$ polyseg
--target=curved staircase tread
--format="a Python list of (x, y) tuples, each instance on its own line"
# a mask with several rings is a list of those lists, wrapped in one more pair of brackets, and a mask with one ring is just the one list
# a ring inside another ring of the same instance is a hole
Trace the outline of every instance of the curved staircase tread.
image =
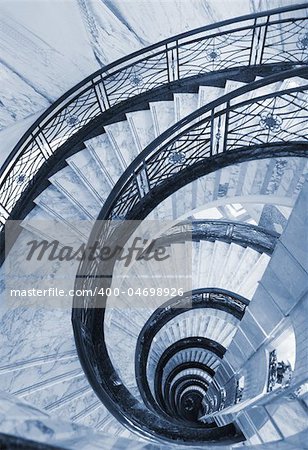
[[(154, 126), (152, 118), (151, 110), (143, 110), (141, 111), (137, 111), (126, 114), (127, 119), (135, 144), (135, 146), (139, 154), (149, 144), (153, 141), (155, 137), (154, 130)], [(133, 158), (130, 160), (133, 161)]]
[(175, 94), (174, 95), (174, 106), (175, 118), (175, 122), (179, 121), (193, 112), (197, 109), (198, 109), (198, 94), (182, 93), (177, 93)]
[(49, 179), (53, 186), (61, 192), (77, 209), (81, 210), (84, 215), (91, 220), (95, 219), (99, 212), (101, 208), (101, 204), (93, 194), (90, 190), (85, 187), (83, 182), (78, 173), (77, 173), (69, 166), (67, 166), (61, 170), (54, 175)]
[(154, 132), (155, 138), (162, 134), (165, 131), (172, 126), (175, 122), (174, 101), (159, 101), (157, 102), (150, 102), (149, 104), (153, 122), (154, 128)]
[[(171, 307), (165, 307), (166, 298), (158, 295), (149, 300), (146, 295), (131, 299), (127, 294), (128, 290), (184, 286), (186, 291), (206, 288), (207, 302), (214, 299), (208, 295), (209, 289), (223, 289), (242, 296), (252, 303), (245, 308), (236, 295), (237, 305), (230, 307), (232, 295), (223, 297), (226, 304), (187, 309), (162, 325), (152, 320), (155, 333), (146, 356), (142, 355), (150, 391), (155, 396), (154, 382), (158, 363), (167, 350), (180, 340), (186, 340), (185, 345), (172, 354), (161, 371), (161, 382), (165, 383), (171, 372), (181, 364), (194, 362), (208, 366), (208, 374), (200, 369), (183, 369), (171, 383), (177, 382), (184, 376), (193, 375), (195, 393), (200, 389), (196, 382), (203, 375), (206, 385), (202, 384), (204, 402), (215, 403), (214, 416), (207, 415), (218, 426), (236, 423), (236, 433), (245, 428), (241, 422), (245, 420), (257, 435), (261, 430), (245, 411), (238, 416), (232, 412), (220, 410), (229, 394), (222, 386), (229, 386), (234, 405), (238, 379), (244, 372), (247, 392), (252, 375), (236, 365), (249, 350), (258, 348), (257, 332), (265, 336), (259, 315), (254, 316), (254, 299), (259, 284), (272, 258), (251, 247), (212, 239), (193, 242), (182, 241), (167, 245), (173, 263), (158, 266), (153, 260), (149, 264), (136, 263), (130, 270), (119, 263), (113, 273), (113, 287), (120, 285), (124, 292), (108, 299), (104, 320), (98, 327), (103, 327), (106, 350), (120, 380), (115, 376), (111, 379), (118, 397), (111, 398), (114, 405), (127, 388), (133, 399), (128, 408), (139, 408), (139, 414), (145, 411), (144, 398), (137, 379), (136, 350), (142, 348), (146, 342), (137, 341), (144, 326), (164, 304), (165, 314)], [(87, 136), (102, 133), (85, 141), (81, 150), (66, 159), (67, 164), (49, 178), (50, 185), (38, 194), (34, 201), (35, 206), (22, 221), (23, 230), (17, 243), (23, 250), (27, 237), (59, 241), (61, 246), (87, 242), (97, 216), (123, 173), (148, 145), (175, 124), (200, 108), (249, 84), (239, 79), (261, 80), (267, 73), (256, 66), (228, 77), (218, 72), (229, 65), (217, 65), (220, 87), (206, 85), (207, 76), (191, 79), (184, 92), (179, 58), (191, 51), (208, 51), (207, 47), (199, 47), (198, 39), (191, 43), (188, 33), (179, 47), (169, 40), (165, 43), (169, 82), (174, 82), (179, 87), (170, 89), (165, 98), (174, 100), (143, 101), (141, 110), (138, 94), (128, 110), (124, 101), (116, 111), (122, 111), (121, 119), (92, 130)], [(4, 343), (0, 368), (0, 384), (2, 389), (60, 418), (117, 436), (132, 438), (135, 443), (143, 439), (124, 427), (109, 411), (93, 391), (79, 361), (71, 323), (71, 309), (56, 311), (28, 311), (26, 306), (17, 302), (1, 307)], [(213, 207), (225, 219), (243, 220), (283, 231), (295, 201), (307, 178), (308, 164), (302, 157), (274, 157), (231, 164), (188, 183), (163, 200), (149, 213), (148, 218), (160, 220), (163, 228), (199, 213), (207, 217)], [(304, 93), (288, 94), (293, 100), (284, 111), (285, 98), (267, 98), (256, 103), (241, 105), (242, 102), (282, 90), (307, 86), (307, 79), (298, 76), (247, 91), (229, 102), (227, 114), (217, 114), (227, 106), (220, 102), (211, 117), (211, 135), (205, 130), (205, 146), (211, 140), (211, 148), (201, 162), (206, 165), (215, 152), (219, 162), (223, 151), (239, 151), (239, 142), (254, 148), (262, 141), (250, 131), (257, 127), (266, 137), (264, 145), (276, 143), (276, 132), (280, 132), (281, 142), (297, 142), (297, 134), (307, 118), (300, 110), (296, 112), (298, 123), (294, 121), (295, 103), (307, 107)], [(146, 64), (156, 56), (152, 47), (153, 55), (140, 63), (141, 78), (133, 75), (134, 65), (127, 67), (127, 73), (116, 71), (101, 78), (104, 82), (92, 85), (101, 109), (106, 99), (112, 102), (114, 93), (108, 94), (108, 90), (118, 75), (123, 76), (122, 90), (129, 87), (129, 97), (138, 92), (144, 100), (147, 88), (135, 88), (134, 83), (152, 82), (153, 68), (146, 74)], [(190, 137), (189, 157), (181, 153), (183, 141), (173, 143), (172, 151), (178, 158), (169, 159), (170, 176), (194, 160), (193, 133)], [(254, 44), (250, 55), (259, 54), (259, 46), (269, 29), (261, 15), (254, 18), (254, 24), (245, 37)], [(43, 259), (39, 268), (20, 267), (20, 277), (29, 275), (30, 270), (36, 275), (54, 274), (62, 270)], [(265, 56), (284, 46), (278, 25), (268, 38)], [(301, 35), (288, 44), (289, 53), (306, 50), (306, 35)], [(77, 263), (63, 269), (64, 279), (76, 274)], [(237, 215), (229, 208), (237, 203), (243, 206), (243, 216)], [(205, 67), (187, 68), (183, 67), (192, 77)], [(274, 133), (265, 118), (270, 118), (280, 125)], [(281, 220), (266, 221), (275, 209)], [(212, 47), (224, 34), (217, 33), (211, 40)], [(147, 99), (164, 98), (152, 91)], [(179, 404), (188, 392), (184, 384)], [(139, 197), (141, 207), (144, 193), (139, 185)], [(24, 330), (18, 330), (16, 324), (24, 321)], [(18, 263), (18, 254), (14, 246), (12, 251)], [(131, 177), (139, 178), (137, 168)], [(247, 437), (245, 445), (255, 442)], [(278, 308), (273, 298), (271, 308)], [(37, 286), (40, 282), (37, 278), (32, 285)], [(103, 84), (106, 92), (99, 92)], [(207, 341), (204, 347), (198, 343)], [(173, 432), (179, 424), (175, 422)]]
[(89, 190), (96, 199), (100, 206), (103, 204), (109, 194), (112, 187), (113, 187), (114, 183), (108, 171), (103, 172), (90, 150), (86, 148), (67, 159), (68, 164), (84, 184), (85, 189)]
[(124, 169), (129, 166), (132, 161), (138, 156), (139, 150), (136, 146), (128, 121), (121, 121), (108, 125), (104, 127), (114, 152), (117, 156), (121, 162)]

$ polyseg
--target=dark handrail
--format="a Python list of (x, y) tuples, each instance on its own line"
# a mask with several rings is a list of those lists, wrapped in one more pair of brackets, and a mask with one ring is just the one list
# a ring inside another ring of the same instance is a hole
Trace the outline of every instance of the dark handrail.
[[(254, 82), (244, 86), (200, 108), (178, 122), (163, 133), (148, 145), (134, 160), (122, 175), (114, 187), (106, 201), (98, 217), (99, 220), (106, 220), (114, 218), (114, 210), (121, 197), (128, 191), (131, 185), (135, 185), (135, 193), (139, 200), (148, 193), (143, 193), (138, 187), (137, 175), (142, 171), (149, 172), (149, 165), (150, 161), (159, 155), (160, 161), (164, 151), (172, 151), (177, 141), (183, 144), (183, 139), (188, 138), (190, 133), (194, 131), (204, 124), (205, 126), (200, 135), (205, 134), (205, 127), (207, 128), (210, 135), (207, 140), (211, 153), (208, 157), (217, 156), (218, 152), (213, 150), (211, 141), (217, 131), (213, 122), (221, 117), (226, 116), (225, 128), (220, 131), (221, 135), (230, 140), (231, 130), (226, 134), (225, 132), (228, 128), (228, 122), (231, 112), (249, 105), (257, 104), (265, 100), (277, 98), (280, 96), (307, 91), (308, 85), (296, 87), (278, 92), (275, 91), (265, 95), (261, 95), (256, 98), (243, 100), (241, 98), (242, 95), (252, 91), (272, 84), (279, 81), (298, 76), (308, 76), (308, 69), (303, 68), (286, 71)], [(297, 142), (307, 142), (307, 135), (304, 128)], [(153, 168), (151, 174), (146, 176), (149, 184), (148, 189), (150, 191), (153, 172)], [(231, 150), (225, 145), (219, 154), (226, 153)], [(257, 143), (259, 147), (266, 144), (266, 138), (264, 141), (260, 140)], [(129, 204), (126, 197), (125, 203), (129, 211)], [(302, 156), (306, 156), (306, 152), (298, 152)], [(241, 99), (238, 103), (234, 103), (239, 98)], [(242, 146), (238, 144), (235, 148), (239, 148)], [(270, 143), (275, 142), (274, 137)], [(194, 140), (199, 139), (195, 135)], [(160, 180), (162, 173), (160, 172)]]
[(190, 221), (185, 221), (178, 223), (165, 232), (161, 237), (156, 240), (157, 246), (163, 245), (167, 245), (174, 242), (182, 242), (186, 240), (218, 240), (229, 243), (233, 242), (246, 247), (251, 247), (257, 251), (271, 255), (275, 247), (277, 241), (280, 235), (277, 232), (254, 225), (243, 222), (227, 220), (202, 219), (194, 220)]
[[(109, 357), (104, 336), (104, 306), (107, 298), (86, 297), (86, 299), (74, 298), (72, 320), (77, 350), (84, 369), (96, 393), (120, 421), (148, 433), (171, 439), (185, 437), (186, 442), (193, 441), (190, 430), (175, 429), (166, 437), (163, 417), (156, 423), (155, 415), (142, 406), (137, 401), (123, 384)], [(129, 167), (115, 187), (100, 214), (100, 219), (109, 219), (124, 189), (131, 181), (137, 188), (131, 192), (135, 200), (130, 203), (125, 199), (124, 216), (131, 211), (135, 214), (136, 206), (141, 205), (139, 211), (144, 216), (162, 200), (163, 195), (167, 196), (169, 192), (165, 191), (160, 199), (146, 193), (142, 196), (142, 190), (138, 191), (138, 171), (146, 169), (149, 173), (147, 179), (151, 188), (153, 172), (149, 164), (150, 157), (154, 155), (158, 156), (158, 160), (162, 161), (162, 154), (169, 145), (177, 145), (181, 137), (186, 136), (193, 130), (205, 123), (212, 125), (220, 116), (228, 117), (225, 126), (232, 118), (233, 108), (247, 106), (255, 104), (262, 105), (262, 100), (291, 96), (307, 89), (307, 86), (294, 88), (276, 92), (245, 101), (237, 101), (238, 97), (250, 91), (290, 77), (304, 75), (304, 68), (292, 71), (281, 73), (253, 83), (225, 96), (192, 114), (170, 129), (152, 143), (137, 158)], [(251, 159), (272, 156), (276, 154), (304, 156), (307, 149), (305, 131), (301, 129), (299, 139), (291, 143), (279, 142), (267, 143), (268, 149), (267, 154), (261, 144), (252, 154), (248, 145), (229, 151), (224, 145), (222, 154), (210, 153), (207, 157), (208, 161), (226, 155), (227, 161), (223, 161), (224, 166), (247, 159), (246, 151)], [(86, 262), (79, 267), (75, 287), (79, 288), (110, 285), (111, 279), (96, 279), (97, 271), (104, 269), (92, 263)], [(124, 239), (121, 226), (124, 222), (120, 220), (117, 227), (113, 228), (111, 234), (108, 220), (106, 228), (102, 229), (99, 221), (94, 227), (90, 237), (89, 246), (94, 239), (105, 242), (105, 238), (114, 237), (113, 231), (121, 244), (126, 237), (124, 232)], [(160, 172), (157, 179), (165, 188), (169, 181), (162, 180), (163, 173), (160, 166)], [(216, 170), (222, 166), (221, 158), (214, 168), (210, 166), (208, 171)], [(207, 138), (207, 142), (211, 143), (211, 132)], [(194, 177), (200, 176), (201, 169), (199, 173), (194, 172)], [(179, 179), (183, 177), (184, 168), (180, 173)], [(205, 171), (203, 158), (201, 170)], [(176, 178), (177, 174), (171, 173), (172, 177)], [(188, 182), (186, 177), (182, 185)], [(279, 154), (280, 145), (283, 149)], [(111, 221), (114, 226), (116, 221)]]
[[(221, 289), (211, 288), (196, 289), (191, 292), (184, 293), (182, 297), (176, 297), (164, 303), (157, 309), (153, 313), (144, 325), (138, 337), (135, 354), (135, 369), (137, 385), (145, 403), (156, 409), (154, 397), (152, 395), (147, 376), (147, 365), (153, 340), (159, 331), (171, 320), (175, 317), (188, 311), (196, 309), (211, 308), (222, 310), (240, 320), (243, 316), (245, 309), (249, 302), (246, 298), (232, 292)], [(157, 383), (154, 382), (156, 392), (163, 388), (161, 377)]]
[[(87, 124), (115, 105), (143, 92), (149, 91), (168, 83), (203, 73), (214, 72), (221, 69), (240, 66), (253, 67), (263, 64), (287, 63), (294, 64), (306, 64), (303, 48), (304, 40), (300, 33), (305, 33), (302, 23), (306, 18), (304, 11), (307, 7), (306, 3), (294, 6), (289, 6), (227, 20), (186, 32), (152, 45), (108, 65), (89, 76), (68, 91), (48, 108), (35, 122), (19, 141), (12, 151), (0, 170), (0, 227), (7, 220), (17, 202), (40, 168), (65, 142)], [(272, 43), (271, 30), (278, 26), (295, 27), (292, 31), (285, 29), (289, 35), (291, 48), (284, 50), (278, 41)], [(223, 61), (220, 54), (226, 45), (234, 46), (234, 60), (229, 56), (229, 60)], [(243, 33), (250, 44), (245, 48), (241, 47), (241, 59), (235, 42), (241, 38), (235, 33)], [(214, 44), (223, 36), (233, 39), (233, 34), (235, 38), (231, 44)], [(303, 10), (303, 17), (290, 17), (290, 13)], [(192, 47), (197, 42), (202, 46), (197, 50)], [(243, 26), (232, 26), (243, 22)]]

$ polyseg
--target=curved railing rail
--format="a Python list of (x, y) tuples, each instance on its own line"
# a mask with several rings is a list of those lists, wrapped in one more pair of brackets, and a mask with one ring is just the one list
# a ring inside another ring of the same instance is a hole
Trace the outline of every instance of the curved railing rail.
[[(98, 221), (94, 226), (88, 243), (98, 241), (103, 246), (109, 239), (125, 243), (126, 235), (134, 230), (125, 229), (125, 223), (145, 218), (153, 209), (169, 195), (199, 177), (225, 166), (253, 159), (260, 159), (268, 157), (291, 156), (308, 157), (308, 142), (307, 133), (308, 121), (307, 84), (277, 91), (277, 82), (308, 74), (308, 69), (297, 69), (254, 82), (220, 98), (198, 110), (180, 121), (152, 142), (144, 151), (139, 154), (123, 174), (107, 199), (98, 217)], [(100, 272), (112, 274), (112, 265), (108, 266), (108, 273), (95, 261), (84, 261), (79, 268), (77, 279), (82, 288), (94, 287), (98, 281), (94, 280)], [(253, 91), (260, 93), (259, 87), (262, 91), (267, 88), (269, 93), (254, 97)], [(91, 300), (87, 298), (87, 304), (91, 305)], [(252, 97), (247, 99), (248, 92)]]
[[(103, 223), (97, 222), (90, 236), (89, 246), (95, 239), (105, 245), (110, 237), (121, 245), (127, 237), (127, 230), (123, 233), (123, 228), (126, 222), (124, 218), (143, 218), (158, 204), (173, 191), (202, 175), (231, 164), (246, 160), (277, 156), (307, 156), (307, 128), (308, 106), (305, 96), (308, 86), (297, 86), (273, 93), (273, 83), (296, 76), (307, 74), (307, 70), (299, 69), (270, 77), (266, 80), (257, 81), (221, 98), (190, 115), (168, 130), (145, 149), (128, 168), (116, 185), (100, 214), (99, 219), (121, 218), (121, 220), (107, 220)], [(101, 296), (74, 298), (72, 319), (77, 349), (84, 370), (97, 394), (118, 419), (129, 426), (157, 436), (194, 442), (195, 435), (188, 429), (176, 427), (171, 429), (162, 418), (157, 422), (154, 414), (141, 405), (123, 384), (108, 355), (104, 334), (104, 307), (106, 299)], [(101, 278), (100, 274), (112, 273), (112, 262), (105, 272), (106, 267), (95, 260), (91, 262), (85, 260), (80, 266), (75, 285), (76, 289), (90, 289), (94, 292), (96, 286), (110, 287), (111, 278)], [(266, 94), (253, 97), (254, 89), (267, 87), (270, 91)], [(207, 431), (202, 430), (203, 435), (202, 439), (208, 439)], [(247, 100), (248, 91), (251, 97)]]
[[(277, 87), (276, 83), (298, 76), (308, 76), (308, 69), (304, 68), (290, 71), (251, 83), (201, 108), (180, 121), (152, 142), (144, 151), (140, 153), (120, 178), (106, 202), (99, 216), (99, 220), (118, 219), (132, 219), (129, 214), (139, 204), (144, 204), (146, 198), (151, 198), (151, 205), (160, 203), (163, 199), (157, 195), (158, 189), (173, 179), (172, 192), (187, 184), (187, 172), (193, 168), (195, 173), (191, 177), (191, 181), (204, 174), (209, 173), (210, 161), (221, 159), (227, 159), (227, 165), (238, 162), (243, 159), (236, 154), (240, 152), (244, 156), (246, 149), (249, 154), (245, 155), (245, 159), (265, 158), (274, 155), (279, 156), (279, 151), (274, 148), (278, 146), (284, 147), (283, 155), (307, 156), (307, 123), (308, 113), (307, 98), (308, 82), (299, 86), (294, 80), (295, 86), (287, 89)], [(293, 151), (285, 150), (292, 145), (297, 148)], [(182, 178), (181, 184), (174, 185), (175, 180)], [(169, 194), (165, 189), (165, 197)], [(260, 91), (266, 91), (263, 96)], [(293, 85), (291, 81), (288, 87)]]
[(87, 124), (111, 108), (128, 99), (167, 84), (203, 74), (239, 67), (257, 67), (262, 65), (289, 64), (307, 64), (306, 50), (308, 46), (306, 25), (308, 5), (301, 4), (231, 19), (181, 34), (136, 52), (105, 67), (91, 75), (71, 89), (42, 114), (19, 141), (0, 170), (0, 228), (6, 222), (18, 201), (44, 163), (66, 142)]
[(137, 385), (145, 403), (158, 412), (160, 408), (157, 409), (157, 402), (162, 406), (163, 402), (162, 391), (163, 391), (162, 374), (162, 368), (157, 367), (157, 375), (154, 382), (155, 390), (156, 394), (155, 399), (149, 385), (147, 374), (147, 366), (151, 348), (154, 338), (161, 329), (171, 320), (175, 317), (182, 314), (199, 308), (203, 309), (210, 308), (222, 310), (240, 320), (244, 316), (245, 309), (249, 302), (248, 300), (232, 292), (220, 289), (208, 288), (203, 289), (197, 289), (170, 300), (164, 303), (157, 309), (153, 313), (144, 325), (138, 337), (135, 354), (135, 369)]
[(218, 220), (204, 219), (196, 220), (181, 222), (175, 225), (165, 232), (156, 242), (157, 246), (164, 245), (168, 245), (173, 242), (179, 242), (184, 241), (186, 236), (190, 240), (218, 240), (230, 243), (232, 242), (247, 247), (251, 247), (257, 251), (271, 255), (275, 247), (277, 241), (280, 235), (277, 233), (258, 226), (243, 222), (226, 220)]

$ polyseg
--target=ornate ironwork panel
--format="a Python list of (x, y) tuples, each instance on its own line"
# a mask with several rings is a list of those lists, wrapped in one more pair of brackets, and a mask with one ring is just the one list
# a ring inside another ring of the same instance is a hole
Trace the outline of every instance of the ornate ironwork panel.
[[(131, 55), (107, 66), (87, 78), (65, 94), (42, 115), (21, 139), (15, 147), (0, 172), (0, 227), (2, 227), (25, 190), (46, 160), (75, 134), (91, 121), (110, 108), (133, 97), (175, 81), (206, 73), (219, 71), (234, 67), (252, 67), (262, 64), (290, 63), (307, 64), (307, 8), (303, 4), (260, 13), (229, 20), (190, 31), (166, 40)], [(180, 170), (181, 165), (191, 164), (194, 159), (208, 151), (207, 139), (211, 136), (211, 151), (220, 152), (224, 138), (223, 129), (224, 125), (223, 116), (219, 118), (215, 135), (207, 136), (207, 127), (193, 130), (200, 138), (195, 140), (196, 134), (187, 136), (167, 151), (166, 156), (161, 162), (161, 167), (166, 177)], [(280, 120), (264, 113), (260, 121), (262, 128), (278, 132), (286, 124), (286, 117), (281, 125)], [(155, 184), (155, 177), (150, 178)], [(152, 166), (148, 171), (155, 170)], [(201, 133), (204, 138), (201, 142)], [(190, 151), (186, 150), (189, 144)]]
[[(205, 114), (207, 107), (201, 108), (197, 112), (202, 119), (196, 121), (196, 114), (192, 114), (183, 127), (178, 127), (177, 131), (171, 131), (155, 141), (143, 153), (143, 160), (130, 168), (137, 177), (141, 170), (146, 173), (150, 195), (152, 191), (180, 173), (184, 173), (190, 168), (202, 164), (206, 167), (207, 161), (218, 155), (249, 148), (258, 149), (261, 158), (261, 148), (275, 144), (307, 142), (307, 127), (308, 121), (307, 84), (257, 97), (242, 101), (243, 95), (236, 96), (225, 102), (223, 97), (220, 101), (222, 109), (215, 106)], [(129, 179), (110, 206), (110, 211), (114, 215), (123, 217), (129, 213), (131, 206), (137, 204), (138, 188), (134, 177)], [(213, 142), (217, 141), (217, 123), (220, 123), (219, 135), (223, 137), (223, 142), (213, 149)], [(135, 201), (131, 195), (136, 195)]]

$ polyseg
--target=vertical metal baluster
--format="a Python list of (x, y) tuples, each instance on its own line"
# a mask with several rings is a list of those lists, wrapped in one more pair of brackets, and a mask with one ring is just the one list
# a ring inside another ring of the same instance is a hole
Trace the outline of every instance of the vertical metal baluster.
[(169, 59), (168, 48), (166, 43), (165, 50), (166, 62), (167, 66), (166, 66), (168, 81), (169, 84), (171, 80), (169, 70), (169, 63), (170, 65)]
[(212, 158), (213, 154), (214, 136), (214, 113), (215, 109), (213, 108), (211, 112), (211, 124), (210, 141), (210, 155)]
[(99, 85), (92, 80), (92, 84), (94, 93), (96, 98), (96, 101), (99, 107), (101, 113), (102, 113), (107, 110), (105, 105), (104, 98), (101, 93), (99, 89)]
[(226, 152), (227, 148), (228, 135), (229, 117), (230, 106), (230, 102), (228, 101), (226, 105), (225, 120), (224, 127), (225, 125), (224, 136), (223, 149), (222, 151), (223, 153)]
[(101, 82), (97, 85), (99, 89), (101, 96), (102, 99), (104, 104), (105, 109), (109, 109), (111, 106), (109, 99), (109, 97), (102, 75), (101, 76)]
[(261, 51), (260, 55), (260, 59), (259, 64), (262, 64), (263, 57), (265, 46), (267, 35), (268, 28), (269, 24), (270, 16), (269, 17), (268, 15), (267, 20), (265, 27), (263, 39)]
[(139, 172), (134, 174), (136, 183), (137, 183), (138, 193), (141, 200), (145, 195), (147, 195), (150, 189), (149, 186), (149, 182), (147, 174), (146, 165), (145, 161), (143, 161), (142, 168), (138, 171)]
[(249, 59), (248, 65), (251, 66), (252, 64), (252, 57), (254, 46), (254, 42), (256, 33), (256, 29), (257, 19), (254, 19), (253, 30), (251, 43)]
[(177, 79), (180, 79), (180, 65), (179, 48), (179, 44), (177, 39), (176, 42), (176, 51), (177, 63), (176, 68), (177, 66)]
[(255, 46), (254, 64), (255, 65), (257, 65), (258, 54), (260, 46), (260, 42), (262, 29), (264, 27), (260, 26), (258, 30), (257, 37), (257, 42)]
[(179, 79), (178, 57), (178, 41), (176, 41), (176, 47), (174, 47), (174, 43), (168, 44), (166, 44), (167, 68), (168, 70), (168, 81), (171, 82), (175, 81)]
[[(265, 17), (257, 18), (254, 22), (254, 29), (252, 37), (251, 46), (251, 50), (249, 60), (249, 65), (252, 66), (260, 65), (262, 62), (267, 30), (269, 23), (270, 15)], [(261, 21), (263, 23), (257, 23)]]
[(40, 126), (38, 126), (39, 132), (36, 136), (35, 138), (32, 136), (34, 140), (38, 146), (45, 160), (46, 160), (54, 153), (52, 148), (49, 142), (45, 136)]
[(148, 192), (148, 194), (151, 190), (150, 182), (148, 174), (147, 165), (145, 159), (143, 162), (143, 167), (144, 173), (146, 180)]
[(133, 177), (135, 185), (136, 185), (137, 192), (140, 200), (142, 200), (142, 194), (141, 189), (139, 185), (140, 184), (139, 182), (139, 178), (138, 180), (139, 173), (137, 173), (134, 171)]

